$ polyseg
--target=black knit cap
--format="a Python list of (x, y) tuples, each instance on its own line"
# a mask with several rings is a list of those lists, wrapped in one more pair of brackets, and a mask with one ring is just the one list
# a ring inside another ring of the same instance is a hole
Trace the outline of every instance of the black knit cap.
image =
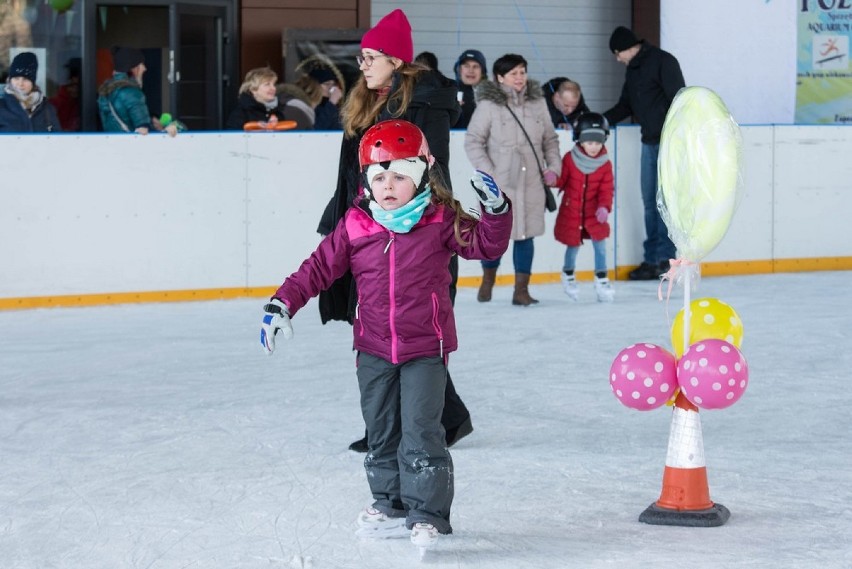
[(609, 42), (610, 51), (614, 53), (626, 50), (641, 42), (631, 30), (622, 26), (618, 26), (612, 33)]
[(17, 77), (23, 77), (30, 80), (35, 85), (38, 67), (38, 61), (36, 55), (31, 52), (20, 52), (12, 61), (9, 71), (9, 79)]
[(332, 80), (337, 81), (337, 77), (331, 69), (324, 67), (317, 66), (308, 71), (308, 75), (319, 83), (323, 83)]
[(121, 47), (115, 46), (111, 48), (113, 60), (114, 71), (126, 73), (138, 65), (144, 62), (144, 55), (140, 49), (129, 47)]

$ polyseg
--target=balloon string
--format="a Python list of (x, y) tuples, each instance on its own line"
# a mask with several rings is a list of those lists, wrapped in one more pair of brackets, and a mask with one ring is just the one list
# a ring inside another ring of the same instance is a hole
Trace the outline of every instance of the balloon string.
[(685, 258), (683, 259), (670, 259), (670, 268), (661, 278), (658, 288), (658, 300), (663, 301), (663, 285), (665, 281), (669, 281), (665, 297), (666, 303), (666, 317), (670, 322), (668, 305), (674, 283), (684, 277), (686, 277), (686, 286), (696, 287), (700, 274), (700, 265)]
[(658, 300), (663, 301), (663, 295), (662, 289), (664, 281), (669, 281), (666, 296), (667, 302), (670, 297), (674, 283), (688, 270), (689, 272), (697, 275), (697, 264), (687, 259), (669, 259), (670, 268), (666, 273), (662, 275), (658, 289)]

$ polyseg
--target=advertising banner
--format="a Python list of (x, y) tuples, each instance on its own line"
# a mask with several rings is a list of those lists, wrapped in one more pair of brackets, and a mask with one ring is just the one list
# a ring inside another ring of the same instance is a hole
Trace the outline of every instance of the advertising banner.
[(795, 124), (852, 124), (852, 70), (849, 57), (850, 36), (852, 36), (852, 0), (800, 0), (797, 4), (798, 13), (797, 48), (797, 72)]

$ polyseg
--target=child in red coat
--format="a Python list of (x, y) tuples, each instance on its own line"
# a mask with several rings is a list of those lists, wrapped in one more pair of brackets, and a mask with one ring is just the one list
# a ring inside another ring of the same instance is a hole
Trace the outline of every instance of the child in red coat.
[(608, 123), (604, 117), (597, 113), (586, 113), (579, 117), (574, 127), (573, 135), (576, 145), (563, 158), (561, 175), (556, 185), (563, 194), (554, 229), (556, 239), (567, 246), (565, 254), (561, 280), (566, 294), (574, 301), (578, 300), (579, 293), (574, 273), (577, 254), (584, 238), (592, 239), (595, 262), (595, 288), (598, 302), (611, 302), (614, 297), (614, 291), (607, 276), (606, 253), (606, 239), (611, 232), (607, 219), (612, 209), (614, 189), (612, 166), (604, 145), (609, 133)]

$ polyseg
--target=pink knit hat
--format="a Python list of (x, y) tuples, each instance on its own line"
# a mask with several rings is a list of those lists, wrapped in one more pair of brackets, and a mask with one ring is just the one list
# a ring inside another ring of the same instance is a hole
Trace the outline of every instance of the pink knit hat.
[(407, 63), (411, 63), (413, 59), (413, 43), (410, 23), (401, 9), (396, 9), (376, 23), (376, 25), (365, 33), (361, 41), (361, 48), (373, 49), (381, 52), (386, 55), (398, 58)]

